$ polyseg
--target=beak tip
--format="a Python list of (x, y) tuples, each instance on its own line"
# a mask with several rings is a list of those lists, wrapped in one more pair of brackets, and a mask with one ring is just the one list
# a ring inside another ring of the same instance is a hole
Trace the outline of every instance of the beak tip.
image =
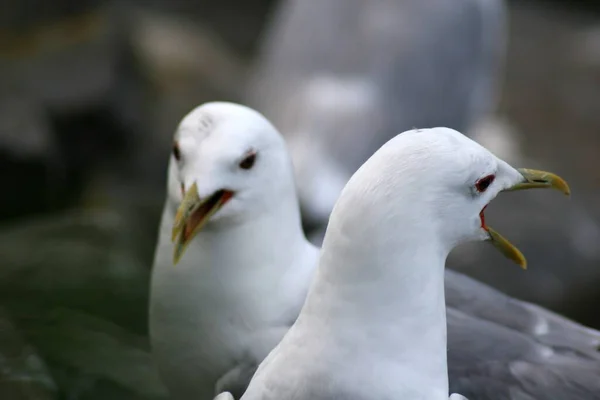
[(177, 251), (173, 253), (173, 266), (176, 266), (180, 260), (181, 256), (181, 252)]
[(517, 264), (521, 267), (522, 270), (527, 270), (528, 266), (527, 260), (523, 254), (522, 255), (521, 251), (515, 248), (516, 256), (515, 260)]
[(527, 268), (527, 262), (528, 261), (524, 260), (523, 261), (519, 263), (520, 267), (524, 270), (527, 270), (528, 266)]
[(557, 177), (557, 180), (555, 184), (555, 187), (568, 197), (572, 196), (571, 195), (571, 190), (568, 184), (561, 178)]

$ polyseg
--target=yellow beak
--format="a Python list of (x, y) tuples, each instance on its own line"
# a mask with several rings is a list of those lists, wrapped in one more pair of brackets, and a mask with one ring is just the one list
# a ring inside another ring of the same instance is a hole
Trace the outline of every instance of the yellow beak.
[[(549, 172), (530, 169), (517, 169), (523, 177), (523, 181), (505, 190), (506, 191), (512, 191), (536, 188), (549, 188), (558, 190), (568, 196), (570, 195), (570, 188), (564, 179), (554, 174)], [(508, 258), (514, 261), (524, 269), (527, 269), (527, 262), (524, 256), (520, 250), (501, 235), (490, 227), (484, 226), (489, 235), (489, 241)]]
[(196, 182), (184, 193), (184, 196), (176, 214), (172, 230), (172, 240), (175, 245), (174, 249), (173, 262), (176, 266), (190, 242), (205, 225), (208, 220), (226, 203), (232, 198), (233, 192), (226, 190), (220, 190), (209, 196), (203, 199), (199, 198)]

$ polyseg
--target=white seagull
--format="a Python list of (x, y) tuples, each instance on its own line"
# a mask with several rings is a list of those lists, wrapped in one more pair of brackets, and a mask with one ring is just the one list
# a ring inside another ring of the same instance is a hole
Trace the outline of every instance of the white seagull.
[(240, 105), (214, 102), (200, 106), (183, 118), (177, 130), (169, 166), (167, 197), (162, 217), (152, 276), (150, 315), (150, 335), (153, 354), (164, 382), (175, 399), (212, 399), (219, 391), (243, 392), (256, 367), (280, 340), (297, 317), (306, 295), (313, 271), (317, 264), (318, 250), (308, 243), (303, 233), (291, 162), (282, 137), (266, 119), (256, 112)]
[[(350, 179), (334, 208), (325, 236), (318, 269), (304, 306), (296, 322), (284, 338), (259, 367), (241, 400), (315, 400), (336, 399), (359, 400), (447, 400), (449, 392), (444, 268), (447, 256), (454, 247), (468, 241), (487, 240), (522, 266), (526, 266), (524, 257), (514, 246), (486, 224), (483, 211), (500, 191), (552, 186), (568, 194), (568, 186), (561, 178), (547, 172), (513, 168), (481, 146), (456, 131), (446, 128), (407, 131), (393, 138), (374, 154)], [(451, 399), (463, 397), (454, 394)]]

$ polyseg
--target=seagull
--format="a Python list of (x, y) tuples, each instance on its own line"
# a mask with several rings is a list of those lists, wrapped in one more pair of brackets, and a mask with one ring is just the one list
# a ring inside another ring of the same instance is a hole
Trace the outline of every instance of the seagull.
[[(241, 400), (383, 399), (446, 400), (449, 393), (445, 291), (445, 261), (451, 250), (462, 243), (487, 240), (524, 269), (527, 265), (524, 255), (504, 237), (487, 225), (484, 213), (487, 206), (500, 192), (536, 188), (553, 188), (567, 194), (571, 192), (563, 179), (549, 172), (514, 168), (459, 132), (446, 128), (405, 131), (389, 141), (364, 163), (348, 182), (334, 208), (325, 235), (318, 268), (299, 317), (280, 343), (259, 367)], [(469, 319), (465, 317), (462, 322), (466, 331), (470, 329)], [(464, 398), (454, 393), (449, 399)]]
[(176, 132), (168, 169), (167, 195), (160, 225), (151, 281), (150, 332), (152, 351), (162, 378), (174, 399), (211, 399), (220, 391), (243, 392), (256, 367), (281, 339), (298, 316), (318, 259), (318, 250), (307, 241), (302, 228), (291, 162), (282, 136), (262, 115), (244, 106), (226, 102), (210, 102), (197, 107), (182, 119)]

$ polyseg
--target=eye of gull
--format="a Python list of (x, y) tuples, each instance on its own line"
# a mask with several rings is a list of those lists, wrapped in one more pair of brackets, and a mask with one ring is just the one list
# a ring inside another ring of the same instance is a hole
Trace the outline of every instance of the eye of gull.
[(179, 145), (176, 141), (173, 145), (172, 151), (174, 158), (178, 161), (180, 161), (181, 157), (181, 152), (179, 146)]
[(492, 184), (495, 178), (495, 175), (491, 174), (490, 174), (478, 180), (475, 185), (478, 192), (482, 193), (486, 191), (488, 187)]
[(251, 150), (247, 154), (245, 158), (239, 163), (239, 167), (243, 169), (247, 170), (251, 169), (254, 165), (256, 160), (256, 155), (257, 155), (255, 151)]

